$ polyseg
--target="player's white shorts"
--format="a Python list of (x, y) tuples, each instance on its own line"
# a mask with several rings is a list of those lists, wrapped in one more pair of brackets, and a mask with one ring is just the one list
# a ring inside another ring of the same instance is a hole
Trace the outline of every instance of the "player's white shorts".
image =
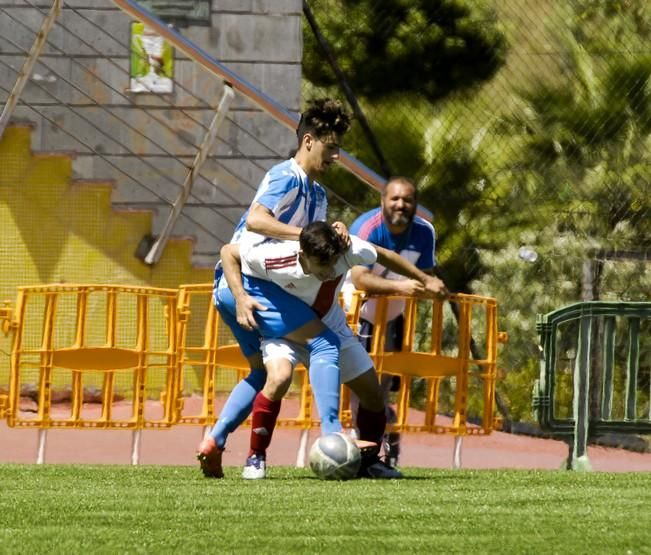
[[(368, 354), (356, 337), (344, 337), (338, 336), (341, 341), (339, 360), (341, 383), (347, 383), (363, 374), (374, 366), (372, 361)], [(295, 367), (298, 362), (303, 363), (307, 368), (309, 361), (309, 353), (306, 347), (284, 339), (264, 339), (262, 343), (262, 353), (264, 362), (275, 359), (282, 358), (286, 359)]]

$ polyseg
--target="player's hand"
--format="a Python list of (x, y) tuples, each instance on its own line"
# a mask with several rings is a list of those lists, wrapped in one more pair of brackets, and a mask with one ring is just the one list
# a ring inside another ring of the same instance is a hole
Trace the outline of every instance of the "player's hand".
[(349, 233), (347, 228), (345, 224), (339, 221), (337, 221), (332, 224), (332, 226), (335, 230), (342, 240), (347, 248), (351, 246), (351, 241)]
[(239, 325), (246, 330), (250, 331), (259, 327), (255, 319), (254, 313), (256, 310), (261, 311), (265, 311), (268, 309), (263, 305), (261, 304), (252, 297), (245, 294), (236, 299), (236, 318)]
[(441, 300), (447, 299), (450, 293), (442, 280), (437, 277), (433, 276), (427, 276), (424, 283), (425, 294), (424, 296), (428, 298), (433, 298)]
[(398, 294), (410, 297), (422, 297), (426, 294), (426, 290), (424, 285), (419, 281), (414, 279), (396, 280), (396, 286), (399, 292)]

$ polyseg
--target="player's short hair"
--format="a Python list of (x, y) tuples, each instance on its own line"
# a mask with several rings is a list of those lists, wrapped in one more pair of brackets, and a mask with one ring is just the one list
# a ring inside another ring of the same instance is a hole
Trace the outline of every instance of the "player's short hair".
[(318, 139), (322, 139), (332, 134), (339, 136), (343, 135), (349, 130), (351, 122), (351, 117), (340, 101), (328, 98), (323, 98), (310, 101), (308, 109), (302, 113), (297, 129), (297, 136), (299, 149), (306, 133), (310, 133)]
[(315, 258), (322, 264), (326, 264), (345, 252), (347, 248), (344, 242), (331, 225), (322, 221), (317, 221), (309, 224), (302, 229), (299, 238), (300, 248), (306, 256)]
[(396, 182), (411, 186), (414, 190), (414, 198), (417, 203), (418, 199), (418, 189), (415, 183), (410, 179), (406, 177), (402, 176), (391, 176), (387, 182), (387, 184), (382, 191), (381, 195), (383, 198), (386, 194), (387, 189), (389, 184)]

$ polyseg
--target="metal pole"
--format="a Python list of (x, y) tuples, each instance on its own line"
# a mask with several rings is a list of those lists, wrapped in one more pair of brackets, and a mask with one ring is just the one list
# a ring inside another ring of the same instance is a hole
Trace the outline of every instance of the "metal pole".
[(296, 467), (299, 468), (305, 468), (306, 466), (307, 455), (310, 430), (309, 428), (304, 428), (301, 432), (299, 443), (299, 447), (297, 452)]
[(189, 196), (195, 180), (199, 173), (216, 138), (219, 129), (234, 97), (233, 89), (228, 84), (224, 84), (224, 90), (215, 115), (194, 159), (193, 164), (186, 176), (180, 194), (174, 202), (170, 213), (161, 233), (144, 259), (146, 264), (152, 265), (158, 262), (168, 241), (174, 226)]
[(454, 440), (453, 457), (453, 469), (460, 469), (462, 466), (462, 461), (461, 457), (463, 442), (463, 436), (456, 435)]
[(47, 441), (48, 428), (39, 428), (38, 432), (38, 436), (37, 457), (36, 464), (45, 464), (45, 457)]
[(0, 136), (1, 138), (7, 125), (12, 115), (19, 98), (28, 80), (34, 66), (45, 44), (49, 33), (61, 11), (62, 0), (54, 0), (53, 4), (48, 14), (44, 20), (24, 63), (18, 75), (15, 85), (10, 93), (4, 108), (0, 117)]
[(132, 433), (131, 465), (139, 465), (140, 459), (142, 429), (135, 429)]

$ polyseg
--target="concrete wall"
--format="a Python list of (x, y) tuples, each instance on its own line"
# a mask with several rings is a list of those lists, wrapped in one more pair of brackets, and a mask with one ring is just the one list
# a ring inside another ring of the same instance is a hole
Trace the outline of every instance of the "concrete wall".
[[(33, 123), (32, 147), (36, 150), (62, 150), (74, 152), (73, 177), (115, 180), (113, 203), (120, 208), (154, 209), (153, 234), (159, 232), (169, 212), (169, 203), (175, 199), (221, 95), (223, 84), (177, 51), (175, 58), (175, 88), (171, 95), (134, 94), (129, 92), (129, 18), (108, 0), (68, 0), (33, 73), (46, 78), (38, 82), (32, 78), (23, 93), (13, 120)], [(246, 98), (237, 97), (173, 234), (196, 236), (194, 263), (212, 266), (222, 243), (229, 240), (234, 224), (248, 205), (265, 170), (295, 147), (295, 134), (252, 105)], [(191, 26), (181, 30), (184, 36), (285, 107), (294, 111), (299, 111), (302, 49), (302, 13), (300, 0), (215, 0), (211, 9), (211, 26)], [(0, 0), (0, 102), (4, 103), (42, 19), (50, 6), (46, 3), (27, 4), (22, 0)]]

